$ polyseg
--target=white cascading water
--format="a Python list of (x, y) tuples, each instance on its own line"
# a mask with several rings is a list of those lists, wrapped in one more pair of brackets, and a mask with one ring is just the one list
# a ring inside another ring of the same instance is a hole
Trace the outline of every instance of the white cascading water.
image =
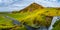
[(59, 16), (54, 16), (52, 20), (51, 24), (48, 30), (52, 30), (53, 26), (56, 21), (58, 21)]

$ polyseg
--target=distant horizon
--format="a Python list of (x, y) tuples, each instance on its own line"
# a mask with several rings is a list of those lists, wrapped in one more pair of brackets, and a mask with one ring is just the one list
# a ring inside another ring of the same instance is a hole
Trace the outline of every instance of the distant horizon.
[(39, 4), (43, 6), (44, 7), (60, 7), (60, 0), (0, 0), (0, 12), (6, 12), (13, 11), (17, 10), (18, 11), (28, 6), (32, 3), (34, 2)]

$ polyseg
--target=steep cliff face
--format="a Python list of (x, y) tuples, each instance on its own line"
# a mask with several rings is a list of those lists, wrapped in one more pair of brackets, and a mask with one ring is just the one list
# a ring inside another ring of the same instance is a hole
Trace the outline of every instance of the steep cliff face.
[(19, 11), (21, 12), (25, 12), (30, 11), (30, 12), (35, 10), (38, 9), (43, 9), (44, 7), (36, 3), (32, 3), (32, 4), (25, 8)]

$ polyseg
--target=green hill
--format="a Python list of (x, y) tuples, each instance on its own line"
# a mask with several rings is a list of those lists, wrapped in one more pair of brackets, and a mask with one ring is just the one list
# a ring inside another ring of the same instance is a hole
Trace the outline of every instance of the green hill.
[(44, 7), (36, 3), (33, 3), (31, 4), (27, 7), (19, 11), (20, 12), (27, 12), (27, 11), (31, 12), (36, 10), (37, 9), (43, 9)]
[[(35, 3), (32, 3), (31, 5), (28, 6), (29, 6), (19, 11), (17, 11), (18, 13), (15, 12), (10, 14), (7, 14), (7, 15), (17, 19), (17, 20), (19, 20), (19, 21), (24, 21), (28, 23), (28, 25), (33, 25), (33, 23), (32, 23), (35, 19), (40, 22), (42, 25), (49, 26), (52, 18), (50, 17), (57, 16), (57, 15), (60, 15), (58, 14), (59, 13), (58, 10), (56, 8), (46, 8), (40, 5)], [(50, 20), (46, 20), (47, 16)], [(58, 12), (58, 13), (57, 13)], [(48, 23), (47, 23), (48, 22)], [(44, 24), (43, 24), (44, 23)]]
[[(16, 19), (21, 22), (23, 22), (21, 23), (25, 22), (29, 25), (35, 27), (32, 25), (35, 25), (35, 24), (44, 26), (49, 27), (50, 24), (53, 17), (54, 16), (60, 16), (60, 9), (58, 8), (47, 8), (35, 3), (32, 3), (32, 4), (25, 8), (19, 11), (14, 11), (8, 14), (4, 14), (6, 15)], [(36, 27), (37, 27), (38, 26), (36, 26)]]
[[(45, 21), (45, 19), (44, 20), (42, 20), (43, 19), (42, 16), (44, 16), (46, 18), (47, 15), (48, 17), (59, 16), (60, 15), (60, 12), (59, 11), (60, 11), (58, 8), (46, 8), (38, 4), (40, 4), (32, 3), (32, 4), (25, 8), (19, 11), (18, 11), (18, 13), (11, 13), (11, 14), (7, 14), (8, 16), (10, 16), (19, 20), (19, 21), (23, 21), (23, 20), (28, 22), (28, 25), (29, 23), (32, 24), (32, 23), (30, 23), (31, 22), (36, 18), (37, 20), (39, 20), (39, 21)], [(51, 22), (51, 20), (48, 20), (49, 22)], [(29, 22), (29, 21), (31, 21)], [(49, 24), (51, 24), (49, 23)], [(44, 23), (44, 22), (43, 22)], [(47, 23), (47, 22), (46, 23)], [(47, 25), (47, 24), (46, 24)]]

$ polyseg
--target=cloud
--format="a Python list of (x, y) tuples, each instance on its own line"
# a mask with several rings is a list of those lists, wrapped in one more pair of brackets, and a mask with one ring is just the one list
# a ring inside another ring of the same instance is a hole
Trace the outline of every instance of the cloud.
[(42, 5), (46, 7), (60, 7), (60, 3), (56, 0), (36, 0), (35, 2)]
[(28, 6), (33, 2), (35, 2), (43, 6), (48, 7), (60, 7), (60, 0), (0, 0), (0, 11), (8, 11), (19, 10), (24, 8)]
[[(33, 2), (31, 1), (33, 0), (28, 1), (30, 0), (9, 0), (11, 1), (7, 0), (3, 0), (0, 4), (0, 11), (9, 11), (18, 10), (22, 9), (26, 7)], [(0, 0), (0, 1), (1, 1), (2, 0)]]

